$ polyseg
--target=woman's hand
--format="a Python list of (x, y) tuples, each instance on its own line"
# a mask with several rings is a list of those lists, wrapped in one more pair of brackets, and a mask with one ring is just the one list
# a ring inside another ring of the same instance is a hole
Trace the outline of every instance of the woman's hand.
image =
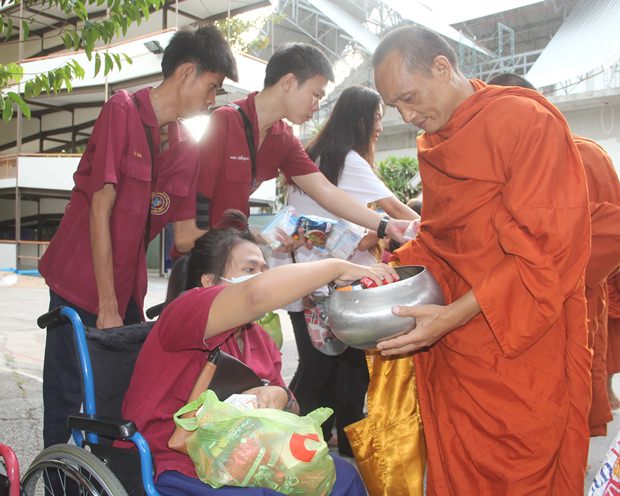
[(276, 386), (260, 386), (244, 391), (244, 394), (251, 394), (256, 395), (257, 398), (258, 408), (273, 408), (283, 410), (287, 404), (288, 400), (288, 396), (286, 392), (282, 387)]
[(278, 227), (276, 234), (276, 239), (280, 242), (280, 246), (272, 251), (279, 253), (290, 253), (296, 250), (300, 247), (305, 245), (307, 249), (311, 249), (313, 244), (309, 240), (304, 237), (304, 232), (302, 228), (298, 229), (298, 239), (296, 240), (291, 236), (288, 235), (285, 231)]
[(335, 281), (336, 285), (345, 285), (356, 280), (366, 277), (370, 278), (379, 286), (384, 285), (384, 280), (388, 283), (394, 282), (399, 280), (399, 276), (393, 268), (385, 264), (376, 264), (369, 267), (359, 265), (344, 261), (340, 261), (342, 264), (342, 271), (340, 275)]
[(356, 249), (358, 251), (367, 251), (375, 247), (378, 243), (379, 239), (377, 235), (374, 231), (368, 231), (360, 241)]

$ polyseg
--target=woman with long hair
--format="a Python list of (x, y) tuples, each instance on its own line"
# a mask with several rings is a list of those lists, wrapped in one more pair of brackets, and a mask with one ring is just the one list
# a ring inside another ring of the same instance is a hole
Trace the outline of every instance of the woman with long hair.
[[(382, 131), (381, 121), (384, 113), (384, 108), (380, 95), (370, 87), (352, 86), (344, 90), (338, 99), (330, 116), (318, 134), (307, 147), (307, 153), (318, 164), (321, 171), (332, 183), (364, 204), (374, 203), (392, 217), (412, 220), (420, 217), (397, 199), (376, 175), (373, 168), (376, 143)], [(364, 418), (363, 407), (369, 379), (364, 352), (350, 348), (338, 356), (328, 356), (315, 349), (310, 339), (301, 300), (287, 307), (293, 325), (299, 356), (298, 368), (290, 386), (298, 399), (302, 415), (326, 403), (334, 409), (338, 447), (341, 454), (352, 456), (351, 448), (343, 430), (345, 426)], [(294, 207), (298, 215), (314, 215), (330, 218), (337, 218), (297, 188), (289, 185), (287, 204)], [(325, 258), (325, 251), (304, 245), (295, 250), (293, 256), (286, 253), (273, 253), (272, 264), (279, 265), (294, 262), (306, 262)], [(362, 265), (371, 265), (377, 262), (377, 235), (369, 232), (362, 240), (349, 260)], [(328, 440), (331, 436), (331, 427), (327, 421), (324, 425), (324, 434)]]
[[(251, 389), (245, 393), (256, 395), (258, 407), (284, 409), (297, 412), (297, 406), (281, 375), (281, 355), (265, 331), (253, 322), (267, 311), (274, 310), (333, 280), (351, 281), (367, 275), (377, 281), (384, 277), (391, 281), (396, 275), (392, 269), (384, 265), (369, 268), (334, 259), (266, 271), (266, 263), (261, 251), (249, 229), (244, 215), (236, 211), (227, 211), (220, 225), (198, 239), (190, 254), (177, 262), (171, 276), (166, 306), (140, 352), (122, 410), (124, 416), (133, 420), (148, 442), (155, 460), (157, 488), (162, 495), (185, 494), (209, 494), (214, 490), (197, 478), (193, 463), (187, 455), (169, 447), (169, 440), (174, 429), (173, 414), (186, 404), (211, 351), (218, 347), (243, 362), (270, 385)], [(335, 459), (336, 481), (332, 494), (366, 494), (362, 483), (354, 469), (342, 460)], [(268, 495), (278, 493), (265, 489), (244, 489), (242, 494)], [(233, 488), (223, 488), (216, 491), (228, 494)]]

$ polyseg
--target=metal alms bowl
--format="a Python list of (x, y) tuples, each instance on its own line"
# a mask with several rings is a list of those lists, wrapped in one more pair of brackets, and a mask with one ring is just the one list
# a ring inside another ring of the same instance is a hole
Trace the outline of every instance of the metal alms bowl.
[(330, 297), (328, 307), (328, 324), (336, 337), (349, 346), (360, 349), (374, 349), (379, 341), (401, 334), (415, 327), (415, 319), (399, 317), (392, 313), (392, 306), (410, 306), (422, 304), (443, 304), (444, 300), (441, 289), (435, 279), (424, 266), (402, 266), (394, 268), (400, 277), (400, 281), (383, 286), (355, 291), (335, 291)]

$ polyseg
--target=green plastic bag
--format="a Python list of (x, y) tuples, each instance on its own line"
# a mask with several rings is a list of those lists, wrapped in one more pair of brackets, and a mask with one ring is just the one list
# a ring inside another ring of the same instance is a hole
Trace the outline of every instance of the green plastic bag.
[(278, 314), (272, 311), (269, 311), (260, 319), (256, 321), (267, 333), (272, 339), (275, 343), (279, 350), (281, 349), (283, 342), (283, 336), (281, 326), (280, 318)]
[[(188, 431), (193, 431), (186, 441), (188, 453), (195, 466), (198, 477), (204, 482), (216, 488), (226, 485), (242, 487), (258, 487), (267, 488), (289, 495), (328, 495), (332, 490), (336, 477), (334, 464), (323, 436), (320, 425), (334, 412), (328, 408), (320, 408), (303, 417), (276, 409), (242, 409), (219, 401), (215, 393), (209, 389), (197, 399), (179, 410), (173, 417), (176, 424)], [(196, 417), (182, 419), (180, 415), (198, 409)]]

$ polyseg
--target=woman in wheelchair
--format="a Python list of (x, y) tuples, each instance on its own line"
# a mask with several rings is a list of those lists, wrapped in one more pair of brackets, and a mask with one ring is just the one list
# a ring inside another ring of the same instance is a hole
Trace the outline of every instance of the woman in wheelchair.
[[(191, 253), (177, 262), (170, 278), (166, 307), (147, 339), (138, 357), (130, 385), (123, 404), (123, 417), (132, 419), (149, 444), (154, 458), (156, 485), (162, 495), (225, 493), (230, 494), (279, 494), (271, 490), (227, 487), (214, 489), (200, 481), (189, 456), (169, 447), (169, 441), (174, 430), (173, 414), (186, 404), (207, 361), (210, 351), (217, 347), (245, 363), (261, 378), (269, 381), (269, 385), (252, 389), (246, 392), (256, 395), (259, 408), (270, 407), (298, 412), (297, 406), (281, 375), (281, 354), (263, 328), (255, 324), (249, 324), (269, 311), (279, 308), (334, 280), (351, 281), (367, 276), (377, 282), (384, 276), (389, 282), (397, 278), (393, 270), (385, 265), (363, 267), (338, 259), (291, 265), (266, 271), (266, 263), (256, 240), (248, 228), (246, 216), (236, 211), (228, 211), (221, 224), (198, 239)], [(332, 495), (367, 494), (356, 470), (348, 462), (335, 457), (336, 481)]]

